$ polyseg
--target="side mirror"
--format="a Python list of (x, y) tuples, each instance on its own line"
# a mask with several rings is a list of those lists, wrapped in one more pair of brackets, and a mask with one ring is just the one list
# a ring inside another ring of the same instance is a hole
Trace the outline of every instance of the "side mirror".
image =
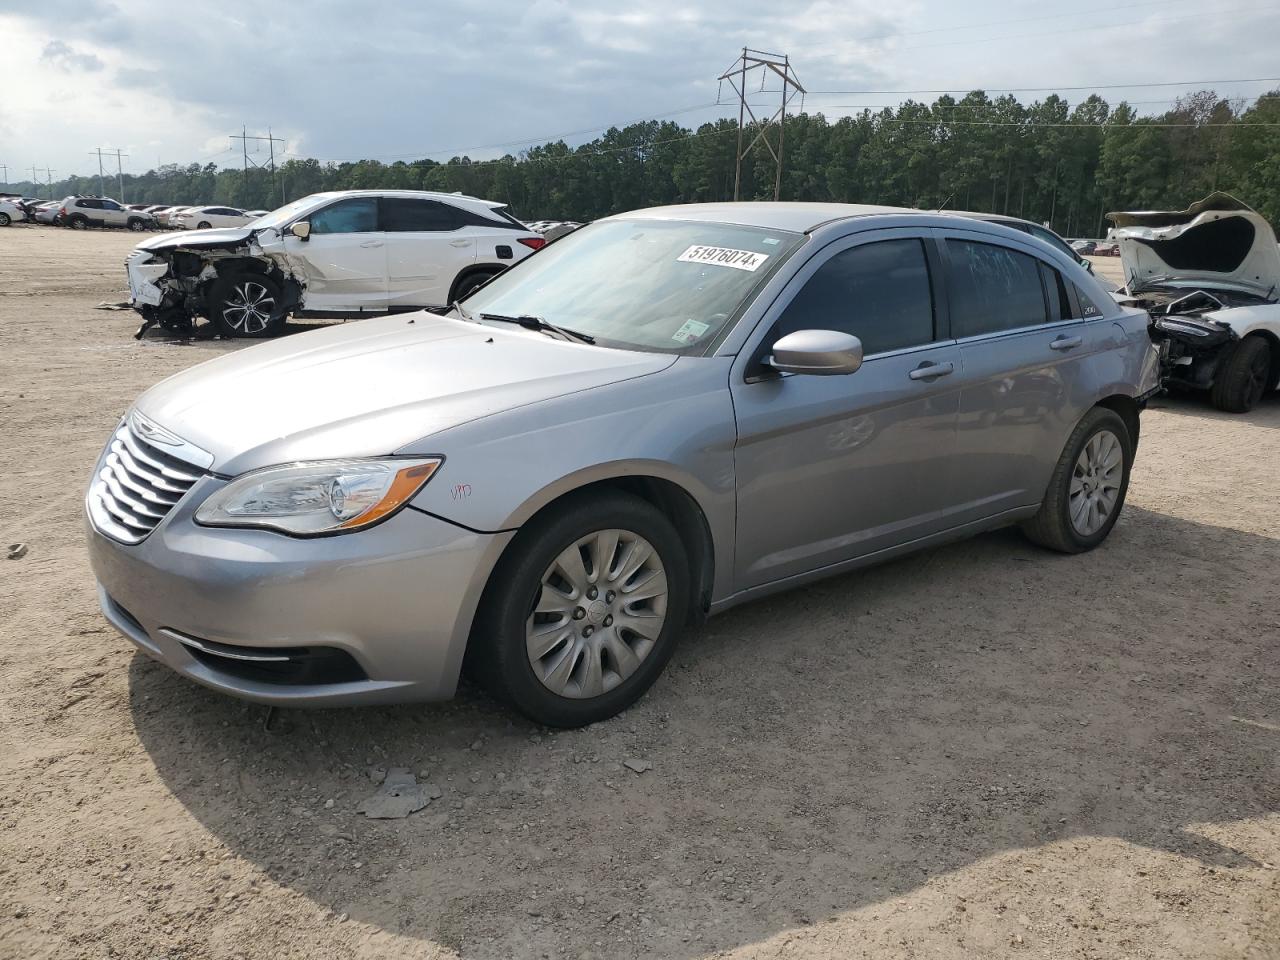
[(857, 371), (863, 362), (863, 346), (856, 336), (832, 330), (809, 329), (797, 331), (784, 336), (774, 343), (771, 355), (764, 361), (769, 367), (783, 373), (820, 375), (844, 375)]
[(290, 227), (290, 233), (294, 236), (304, 241), (308, 240), (311, 231), (311, 227), (309, 221), (299, 221), (294, 223)]

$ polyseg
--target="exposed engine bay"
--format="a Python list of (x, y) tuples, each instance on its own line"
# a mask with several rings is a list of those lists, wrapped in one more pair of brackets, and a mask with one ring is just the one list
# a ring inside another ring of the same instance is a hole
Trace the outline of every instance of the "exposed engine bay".
[(1161, 351), (1163, 380), (1167, 386), (1209, 391), (1214, 405), (1231, 412), (1246, 412), (1280, 381), (1280, 253), (1273, 228), (1265, 218), (1228, 194), (1216, 193), (1184, 210), (1108, 213), (1115, 226), (1110, 235), (1119, 245), (1126, 286), (1113, 295), (1122, 304), (1144, 308), (1151, 315), (1151, 334)]

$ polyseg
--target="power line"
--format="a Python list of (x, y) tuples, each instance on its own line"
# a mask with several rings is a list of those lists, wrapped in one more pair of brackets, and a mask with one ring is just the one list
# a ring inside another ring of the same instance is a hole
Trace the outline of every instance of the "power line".
[(1061, 85), (1041, 87), (985, 87), (981, 85), (955, 86), (937, 89), (887, 90), (862, 89), (809, 91), (808, 96), (853, 95), (873, 95), (896, 96), (982, 91), (1000, 93), (1071, 92), (1113, 89), (1141, 89), (1155, 87), (1203, 87), (1222, 84), (1265, 83), (1280, 82), (1280, 77), (1265, 77), (1261, 78), (1142, 82), (1082, 85), (1078, 86)]

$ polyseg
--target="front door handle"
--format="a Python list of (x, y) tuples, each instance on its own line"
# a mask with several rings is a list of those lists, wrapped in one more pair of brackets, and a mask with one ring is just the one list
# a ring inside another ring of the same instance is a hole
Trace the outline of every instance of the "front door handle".
[(380, 240), (371, 240), (360, 243), (361, 248), (377, 248), (383, 246), (383, 242)]
[(471, 240), (462, 239), (457, 239), (450, 242), (450, 245), (454, 247), (463, 247), (471, 245)]
[(949, 375), (954, 372), (954, 362), (936, 363), (926, 361), (908, 373), (911, 380), (932, 380)]
[(1050, 348), (1059, 351), (1065, 351), (1073, 349), (1079, 346), (1084, 342), (1082, 336), (1071, 336), (1061, 335), (1053, 340), (1050, 344)]

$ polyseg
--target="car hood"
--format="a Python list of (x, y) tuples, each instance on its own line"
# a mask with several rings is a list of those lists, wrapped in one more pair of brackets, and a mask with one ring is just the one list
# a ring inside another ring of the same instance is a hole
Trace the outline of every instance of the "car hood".
[(1156, 279), (1212, 284), (1268, 296), (1280, 289), (1280, 251), (1274, 231), (1266, 219), (1234, 197), (1219, 191), (1181, 211), (1112, 212), (1106, 215), (1115, 225), (1109, 237), (1118, 243), (1126, 282), (1131, 292)]
[(206, 362), (161, 382), (138, 399), (136, 409), (160, 427), (211, 455), (213, 472), (229, 475), (284, 462), (409, 453), (446, 453), (431, 446), (431, 437), (442, 430), (528, 404), (661, 371), (675, 362), (671, 355), (632, 352), (565, 342), (534, 332), (480, 325), (421, 312), (355, 322), (273, 341)]
[(243, 244), (250, 238), (254, 231), (244, 226), (244, 228), (219, 228), (162, 234), (140, 242), (135, 249), (153, 251), (178, 248), (216, 248)]

